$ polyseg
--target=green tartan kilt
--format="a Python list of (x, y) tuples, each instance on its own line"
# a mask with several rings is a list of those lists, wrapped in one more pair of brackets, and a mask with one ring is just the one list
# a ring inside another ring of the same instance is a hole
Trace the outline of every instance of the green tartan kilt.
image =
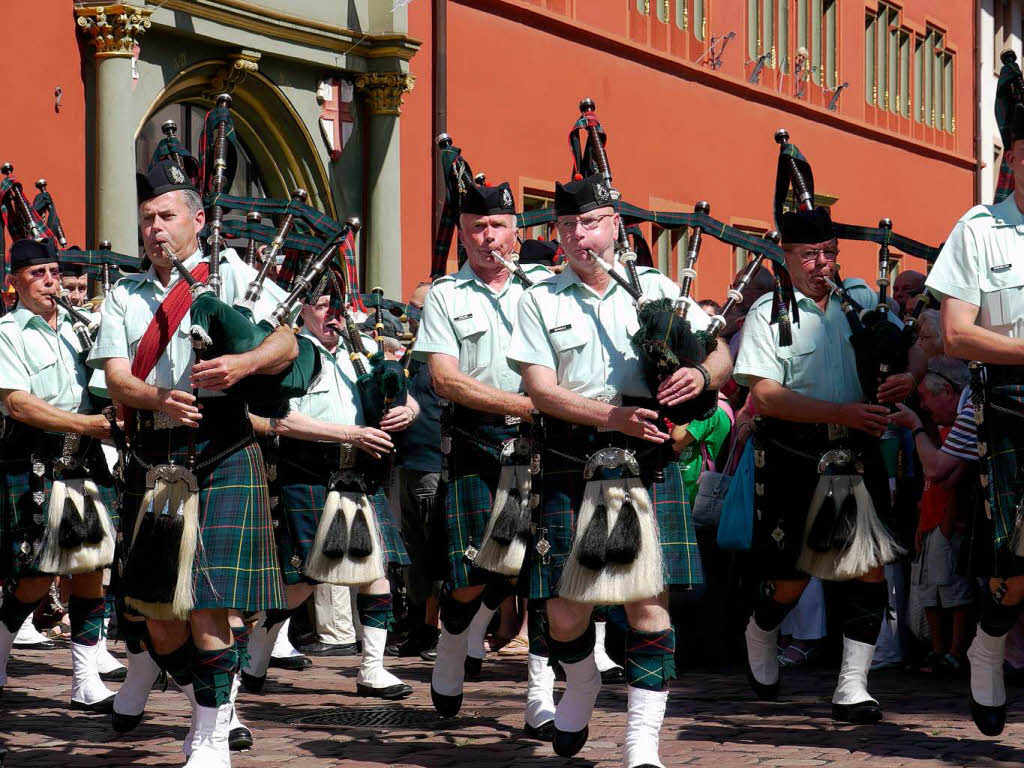
[[(558, 597), (557, 588), (566, 559), (570, 556), (574, 539), (576, 513), (583, 496), (585, 483), (582, 465), (551, 454), (550, 450), (544, 453), (542, 504), (542, 525), (531, 541), (519, 580), (520, 592), (530, 599)], [(664, 464), (662, 481), (646, 484), (657, 517), (666, 586), (691, 586), (703, 583), (703, 570), (689, 503), (686, 498), (681, 467), (677, 462), (671, 461)], [(552, 440), (550, 434), (546, 445), (557, 450), (569, 445), (580, 458), (607, 443), (607, 432), (600, 439), (593, 430), (574, 430), (573, 441)], [(636, 450), (642, 471), (650, 471), (650, 464), (657, 462), (662, 454), (647, 445)], [(542, 558), (535, 549), (542, 532), (551, 548), (546, 559)]]
[[(258, 445), (252, 442), (233, 450), (211, 465), (198, 470), (200, 539), (194, 563), (195, 610), (226, 608), (250, 612), (286, 608), (286, 603), (274, 539), (263, 457)], [(143, 445), (136, 441), (135, 455), (149, 466), (166, 463), (187, 464), (187, 427), (147, 433)], [(125, 497), (122, 512), (125, 546), (129, 548), (145, 487), (146, 468), (133, 458), (127, 469)], [(226, 434), (224, 430), (200, 430), (196, 441), (197, 467), (208, 457), (216, 456), (241, 440), (247, 421)]]
[[(277, 515), (278, 546), (283, 577), (285, 584), (318, 583), (306, 577), (300, 569), (310, 553), (328, 493), (326, 485), (298, 483), (280, 485)], [(376, 514), (386, 561), (389, 566), (408, 566), (410, 562), (399, 527), (394, 520), (384, 490), (379, 490), (370, 498)]]
[[(1024, 382), (1024, 366), (986, 366), (988, 383), (983, 410), (983, 421), (979, 428), (979, 443), (984, 439), (986, 450), (981, 466), (987, 486), (981, 488), (985, 509), (977, 511), (990, 519), (990, 524), (973, 526), (972, 551), (976, 554), (973, 575), (1002, 578), (1024, 575), (1024, 558), (1015, 555), (1010, 547), (1017, 521), (1017, 508), (1024, 497), (1024, 409)], [(987, 537), (989, 541), (976, 540), (981, 536)]]
[[(38, 548), (45, 530), (49, 496), (53, 480), (51, 463), (47, 461), (47, 470), (44, 476), (45, 494), (42, 505), (37, 506), (32, 498), (31, 469), (28, 459), (17, 461), (0, 461), (0, 471), (4, 482), (0, 523), (0, 579), (14, 579), (45, 575), (36, 568)], [(97, 455), (92, 464), (97, 470), (91, 473), (115, 531), (120, 531), (119, 505), (112, 478), (99, 444), (95, 442), (94, 447)]]
[[(480, 547), (491, 513), (501, 468), (500, 453), (503, 441), (520, 436), (520, 427), (516, 425), (478, 423), (472, 430), (472, 439), (456, 433), (452, 440), (452, 452), (446, 457), (449, 479), (440, 484), (439, 493), (444, 500), (447, 538), (445, 545), (447, 572), (442, 575), (450, 589), (481, 585), (505, 577), (475, 567), (466, 552)], [(482, 419), (493, 419), (490, 414), (477, 414)], [(469, 426), (463, 418), (462, 423), (468, 432)]]

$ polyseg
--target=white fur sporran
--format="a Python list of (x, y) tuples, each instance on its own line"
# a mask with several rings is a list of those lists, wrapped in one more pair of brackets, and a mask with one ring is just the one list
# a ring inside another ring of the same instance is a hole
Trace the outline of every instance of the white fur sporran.
[[(873, 569), (892, 562), (905, 552), (895, 541), (891, 533), (878, 516), (861, 475), (832, 475), (824, 474), (820, 478), (811, 501), (805, 525), (802, 549), (797, 565), (800, 570), (824, 580), (852, 580), (863, 576)], [(856, 516), (853, 536), (844, 548), (818, 552), (808, 546), (809, 534), (826, 499), (831, 494), (836, 510), (840, 510), (848, 497), (852, 496), (856, 504)]]
[(527, 549), (527, 540), (521, 536), (514, 537), (510, 543), (506, 545), (492, 538), (494, 527), (509, 498), (509, 491), (516, 488), (525, 512), (529, 509), (532, 480), (528, 465), (524, 464), (502, 466), (492, 508), (478, 553), (473, 562), (475, 567), (491, 572), (508, 576), (517, 576), (521, 569)]
[[(303, 568), (304, 575), (315, 581), (344, 586), (353, 586), (367, 584), (386, 576), (386, 565), (380, 527), (373, 504), (365, 493), (331, 490), (328, 494), (311, 549)], [(368, 525), (372, 552), (367, 557), (354, 557), (348, 551), (342, 557), (332, 558), (324, 554), (324, 545), (335, 518), (340, 515), (346, 532), (345, 539), (350, 540), (353, 523), (361, 509)]]
[[(49, 500), (47, 525), (42, 544), (38, 567), (41, 572), (65, 575), (89, 573), (108, 566), (113, 562), (115, 543), (115, 533), (107, 511), (96, 485), (92, 480), (76, 479), (72, 480), (56, 480), (52, 483)], [(78, 514), (80, 522), (86, 519), (86, 498), (91, 500), (96, 512), (102, 535), (98, 542), (83, 541), (80, 545), (63, 549), (60, 542), (60, 526), (66, 508), (69, 514)]]
[[(559, 597), (582, 603), (597, 605), (604, 604), (614, 605), (651, 598), (661, 593), (665, 587), (659, 530), (654, 508), (647, 490), (639, 478), (592, 480), (586, 483), (582, 501), (576, 517), (573, 548), (565, 561), (557, 591)], [(614, 529), (624, 502), (628, 499), (636, 511), (640, 532), (639, 553), (631, 564), (607, 563), (598, 570), (586, 567), (579, 560), (580, 540), (594, 516), (597, 506), (603, 503), (607, 510), (607, 534)]]

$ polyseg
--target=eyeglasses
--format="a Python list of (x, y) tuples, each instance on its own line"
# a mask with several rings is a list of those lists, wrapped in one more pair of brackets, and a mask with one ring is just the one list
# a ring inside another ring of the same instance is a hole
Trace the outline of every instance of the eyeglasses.
[(556, 227), (560, 230), (567, 232), (572, 232), (576, 230), (577, 226), (581, 226), (585, 231), (592, 231), (596, 230), (602, 220), (616, 214), (606, 214), (595, 217), (586, 219), (576, 217), (568, 218), (560, 218), (556, 223)]
[(840, 252), (838, 248), (834, 249), (818, 249), (807, 251), (799, 255), (800, 260), (805, 263), (817, 261), (818, 258), (823, 255), (828, 261), (836, 261)]

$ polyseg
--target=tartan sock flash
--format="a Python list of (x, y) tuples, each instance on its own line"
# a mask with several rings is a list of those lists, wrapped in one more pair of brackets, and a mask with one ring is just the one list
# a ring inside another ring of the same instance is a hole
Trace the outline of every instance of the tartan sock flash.
[(247, 665), (249, 657), (248, 650), (248, 643), (252, 626), (246, 623), (241, 626), (230, 625), (237, 652), (239, 669), (243, 668)]
[(392, 596), (390, 592), (380, 594), (357, 594), (357, 610), (360, 622), (365, 627), (373, 629), (382, 629), (390, 631), (393, 623), (392, 602)]
[(628, 634), (625, 661), (626, 678), (628, 686), (654, 691), (663, 691), (667, 689), (669, 680), (675, 678), (675, 630), (671, 627), (665, 630), (650, 632), (644, 632), (630, 627)]
[(191, 640), (189, 638), (182, 646), (166, 654), (157, 653), (151, 650), (151, 655), (161, 669), (165, 671), (175, 682), (179, 687), (184, 688), (192, 683), (192, 673), (193, 661), (196, 650)]
[(92, 598), (72, 596), (69, 607), (72, 643), (85, 646), (95, 646), (103, 636), (103, 622), (105, 615), (105, 601), (103, 597)]
[(233, 677), (238, 664), (238, 656), (236, 646), (232, 645), (225, 649), (209, 650), (197, 649), (192, 667), (192, 679), (195, 698), (198, 705), (203, 707), (216, 708), (229, 703)]

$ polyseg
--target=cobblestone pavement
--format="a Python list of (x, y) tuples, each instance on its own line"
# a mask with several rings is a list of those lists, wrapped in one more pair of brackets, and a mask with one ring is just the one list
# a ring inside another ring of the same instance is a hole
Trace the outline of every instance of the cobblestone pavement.
[[(415, 688), (415, 696), (396, 704), (377, 703), (355, 696), (356, 658), (318, 659), (306, 673), (273, 670), (262, 695), (240, 694), (239, 714), (255, 733), (256, 749), (233, 756), (233, 768), (319, 768), (375, 766), (402, 768), (459, 768), (619, 767), (625, 716), (625, 687), (605, 688), (598, 702), (588, 745), (574, 761), (561, 761), (543, 744), (525, 738), (521, 732), (526, 659), (499, 657), (485, 661), (483, 681), (467, 685), (464, 709), (457, 721), (439, 721), (429, 702), (429, 665), (416, 659), (389, 659), (388, 666)], [(783, 679), (783, 702), (768, 704), (755, 702), (741, 674), (685, 673), (673, 685), (662, 741), (662, 758), (666, 765), (757, 766), (1021, 766), (1024, 761), (1024, 725), (1019, 690), (1011, 689), (1010, 724), (1000, 739), (983, 738), (974, 728), (965, 707), (966, 680), (938, 682), (913, 678), (899, 671), (873, 675), (872, 691), (885, 707), (885, 721), (877, 726), (834, 726), (829, 718), (833, 671), (787, 671)], [(0, 702), (0, 736), (9, 751), (4, 767), (91, 768), (137, 765), (181, 765), (180, 742), (188, 727), (185, 700), (172, 689), (152, 694), (145, 720), (133, 733), (118, 737), (106, 717), (70, 711), (70, 651), (65, 647), (50, 651), (16, 651), (9, 665), (9, 682)]]

